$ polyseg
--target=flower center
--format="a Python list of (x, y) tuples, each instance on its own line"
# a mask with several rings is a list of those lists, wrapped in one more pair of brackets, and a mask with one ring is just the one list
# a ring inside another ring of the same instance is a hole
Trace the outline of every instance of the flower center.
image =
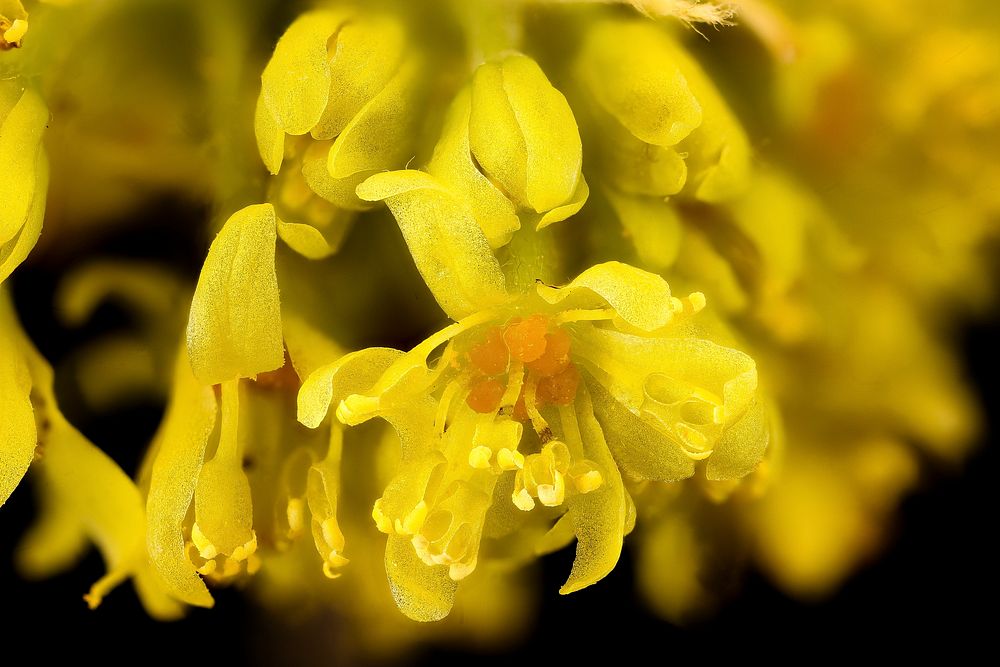
[(551, 433), (538, 411), (542, 408), (551, 405), (570, 405), (574, 401), (580, 379), (579, 371), (570, 359), (571, 340), (569, 334), (544, 315), (535, 314), (525, 318), (514, 318), (502, 326), (491, 327), (467, 352), (470, 369), (467, 403), (474, 411), (484, 414), (496, 412), (508, 415), (519, 421), (530, 420), (544, 442), (551, 438)]

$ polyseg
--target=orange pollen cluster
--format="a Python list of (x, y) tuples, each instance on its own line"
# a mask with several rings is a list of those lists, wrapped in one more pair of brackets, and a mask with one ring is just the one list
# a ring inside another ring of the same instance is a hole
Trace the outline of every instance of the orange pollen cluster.
[(537, 410), (547, 405), (569, 405), (574, 401), (580, 379), (579, 371), (570, 361), (571, 338), (565, 330), (553, 326), (547, 316), (536, 314), (526, 318), (514, 318), (503, 326), (495, 326), (486, 331), (485, 336), (467, 352), (473, 372), (466, 401), (471, 408), (480, 413), (492, 413), (502, 408), (503, 399), (514, 382), (519, 383), (520, 387), (510, 415), (520, 421), (532, 419)]

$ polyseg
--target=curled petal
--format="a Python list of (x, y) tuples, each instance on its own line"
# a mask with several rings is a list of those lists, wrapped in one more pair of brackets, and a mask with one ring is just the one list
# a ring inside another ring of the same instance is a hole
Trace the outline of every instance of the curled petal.
[(298, 395), (298, 421), (310, 428), (317, 428), (326, 416), (332, 403), (339, 403), (351, 394), (359, 394), (369, 390), (392, 364), (403, 356), (402, 351), (386, 348), (369, 348), (346, 354), (337, 360), (319, 368), (309, 375), (303, 384)]
[(559, 304), (570, 299), (577, 307), (612, 307), (619, 319), (645, 332), (653, 332), (669, 324), (680, 305), (680, 301), (672, 297), (668, 284), (659, 276), (619, 262), (612, 261), (596, 265), (584, 271), (565, 287), (555, 288), (538, 283), (537, 290), (540, 296), (551, 304)]
[(477, 167), (472, 157), (469, 135), (472, 97), (469, 89), (465, 89), (456, 96), (449, 110), (441, 136), (435, 147), (433, 156), (427, 167), (428, 172), (447, 184), (458, 195), (468, 202), (476, 219), (493, 248), (498, 248), (507, 244), (520, 225), (515, 206)]
[[(293, 135), (306, 134), (320, 119), (328, 102), (331, 77), (327, 47), (328, 41), (345, 18), (341, 13), (330, 11), (313, 11), (303, 14), (292, 23), (277, 43), (275, 50), (262, 75), (261, 101), (274, 120), (275, 125), (285, 133)], [(273, 133), (265, 133), (270, 142), (261, 146), (261, 153), (266, 159), (273, 152), (272, 139)], [(271, 126), (260, 119), (257, 127)]]

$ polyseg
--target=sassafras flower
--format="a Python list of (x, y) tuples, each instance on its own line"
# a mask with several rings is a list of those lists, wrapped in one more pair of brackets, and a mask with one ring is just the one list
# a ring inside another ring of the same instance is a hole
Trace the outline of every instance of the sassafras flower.
[[(373, 519), (388, 536), (386, 568), (394, 596), (403, 612), (419, 621), (441, 618), (450, 610), (457, 583), (477, 567), (481, 540), (495, 506), (508, 503), (527, 514), (541, 505), (555, 523), (542, 542), (549, 551), (577, 539), (577, 558), (562, 593), (577, 591), (605, 577), (618, 560), (624, 535), (634, 522), (634, 508), (622, 481), (622, 471), (638, 479), (674, 481), (690, 477), (701, 460), (708, 479), (738, 479), (755, 468), (768, 442), (768, 425), (758, 393), (755, 363), (746, 354), (708, 341), (693, 320), (706, 303), (699, 292), (679, 300), (659, 277), (622, 264), (608, 263), (590, 268), (562, 289), (543, 285), (497, 302), (486, 288), (478, 292), (482, 309), (465, 316), (406, 353), (376, 348), (351, 354), (312, 373), (299, 393), (299, 419), (310, 428), (320, 425), (333, 401), (338, 419), (351, 426), (380, 416), (395, 427), (402, 443), (402, 469), (373, 508)], [(376, 381), (363, 391), (351, 394), (341, 388), (374, 374)], [(391, 185), (389, 175), (369, 182), (370, 191)], [(499, 275), (499, 267), (492, 255), (480, 261)], [(466, 285), (483, 277), (478, 271), (462, 277)], [(396, 210), (399, 195), (391, 194), (388, 204)]]

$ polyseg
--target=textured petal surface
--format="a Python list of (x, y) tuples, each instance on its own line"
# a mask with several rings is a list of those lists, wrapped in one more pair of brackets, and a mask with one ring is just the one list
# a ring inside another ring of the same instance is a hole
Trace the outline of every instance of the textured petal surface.
[(0, 248), (15, 237), (25, 223), (36, 195), (37, 180), (38, 154), (41, 149), (41, 138), (49, 118), (49, 112), (39, 95), (30, 88), (22, 90), (13, 82), (1, 81), (0, 94), (8, 102), (14, 98), (18, 99), (4, 119), (0, 119), (0, 162), (3, 166), (3, 177), (0, 182)]
[[(331, 77), (327, 46), (328, 41), (344, 18), (341, 13), (330, 11), (313, 11), (302, 15), (292, 23), (277, 43), (275, 50), (262, 75), (261, 100), (283, 132), (293, 135), (305, 134), (320, 120), (328, 101)], [(262, 155), (271, 155), (262, 149)], [(258, 126), (265, 124), (259, 120)]]
[(279, 368), (284, 362), (278, 289), (274, 265), (276, 234), (276, 220), (273, 206), (266, 204), (246, 207), (231, 217), (213, 242), (203, 266), (192, 304), (187, 331), (188, 352), (196, 378), (206, 384), (215, 384), (240, 377), (255, 377), (258, 373)]
[(537, 285), (538, 294), (550, 304), (559, 304), (571, 298), (575, 305), (586, 307), (611, 307), (621, 320), (643, 331), (652, 332), (662, 328), (671, 322), (676, 309), (676, 300), (672, 299), (669, 287), (662, 277), (619, 262), (606, 262), (587, 269), (563, 288), (554, 288), (541, 284)]
[(471, 212), (438, 180), (426, 173), (410, 170), (375, 175), (358, 187), (358, 194), (362, 199), (373, 201), (384, 199), (394, 214), (419, 271), (440, 305), (450, 317), (457, 320), (471, 313), (503, 301), (506, 297), (504, 276), (490, 245)]
[(155, 442), (157, 448), (146, 505), (147, 531), (147, 549), (153, 565), (173, 595), (194, 606), (212, 607), (213, 600), (186, 553), (183, 523), (188, 512), (202, 467), (206, 445), (215, 426), (217, 407), (215, 394), (212, 388), (200, 384), (192, 374), (188, 361), (182, 349), (175, 366), (173, 395)]
[(507, 244), (514, 232), (521, 228), (515, 206), (477, 167), (472, 157), (469, 139), (472, 97), (471, 92), (468, 88), (458, 94), (450, 107), (441, 136), (435, 147), (433, 156), (427, 167), (428, 172), (442, 181), (459, 196), (466, 199), (492, 248), (497, 248)]

